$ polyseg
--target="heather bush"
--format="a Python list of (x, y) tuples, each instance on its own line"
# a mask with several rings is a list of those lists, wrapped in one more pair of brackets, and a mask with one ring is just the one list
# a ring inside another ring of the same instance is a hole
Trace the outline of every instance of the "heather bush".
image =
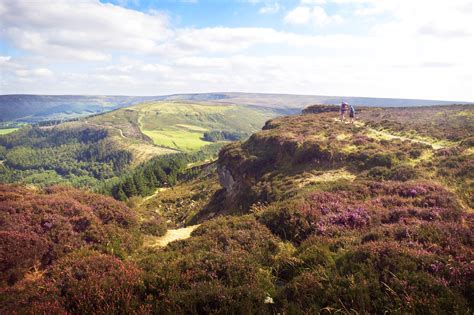
[(392, 154), (378, 153), (375, 154), (369, 157), (365, 164), (365, 167), (370, 168), (379, 166), (380, 167), (385, 167), (390, 168), (394, 163), (396, 159)]
[(167, 230), (167, 224), (165, 220), (161, 217), (160, 216), (156, 216), (149, 219), (142, 222), (141, 221), (140, 227), (140, 231), (143, 233), (156, 236), (161, 236), (165, 234)]
[(33, 191), (23, 188), (4, 185), (0, 185), (0, 230), (0, 250), (2, 254), (0, 264), (2, 271), (1, 282), (6, 281), (11, 285), (20, 279), (26, 271), (34, 266), (44, 268), (65, 255), (83, 246), (88, 246), (123, 257), (139, 246), (141, 242), (141, 237), (138, 232), (136, 215), (128, 208), (111, 198), (105, 197), (68, 188), (56, 187), (49, 188), (44, 191)]
[(142, 288), (141, 271), (131, 263), (127, 262), (123, 262), (113, 256), (101, 254), (97, 252), (87, 250), (83, 250), (69, 255), (59, 260), (51, 269), (48, 273), (48, 276), (61, 293), (60, 297), (64, 306), (69, 312), (77, 314), (107, 314), (114, 313), (126, 314), (138, 309), (138, 301), (139, 293)]
[(7, 314), (69, 314), (62, 304), (61, 304), (60, 293), (57, 287), (55, 287), (53, 283), (45, 278), (45, 271), (40, 272), (36, 270), (26, 274), (28, 275), (15, 284), (17, 285), (0, 288), (0, 314)]
[[(426, 259), (401, 248), (395, 243), (370, 243), (372, 244), (357, 247), (339, 254), (334, 264), (324, 267), (319, 262), (302, 272), (288, 283), (277, 300), (280, 307), (290, 313), (319, 312), (324, 310), (341, 311), (352, 310), (359, 313), (393, 312), (398, 313), (423, 313), (429, 310), (444, 313), (463, 313), (469, 310), (467, 299), (457, 290), (446, 286), (443, 282), (424, 270), (426, 261), (430, 261), (430, 257)], [(321, 255), (316, 257), (325, 257)]]
[(390, 170), (389, 175), (388, 173), (387, 179), (391, 180), (400, 181), (406, 181), (415, 179), (419, 176), (419, 172), (413, 166), (406, 164), (398, 164)]
[(378, 180), (382, 180), (387, 179), (390, 175), (390, 169), (389, 169), (386, 167), (377, 166), (370, 168), (371, 169), (367, 172), (367, 176), (371, 179)]
[(415, 148), (414, 148), (409, 151), (409, 155), (410, 157), (415, 159), (419, 158), (422, 154), (423, 153), (423, 149)]
[(268, 207), (263, 213), (259, 214), (259, 221), (266, 226), (276, 235), (285, 240), (292, 241), (298, 243), (308, 237), (312, 229), (311, 224), (307, 219), (302, 212), (298, 211), (298, 203), (290, 203), (292, 202), (281, 205), (273, 205)]
[(141, 271), (133, 264), (129, 262), (124, 262), (112, 256), (103, 254), (92, 250), (83, 249), (67, 255), (57, 261), (45, 271), (37, 270), (28, 274), (14, 286), (1, 289), (0, 296), (1, 303), (0, 311), (7, 314), (11, 313), (34, 314), (40, 313), (55, 314), (125, 314), (146, 313), (146, 308), (140, 301), (141, 293), (143, 289), (141, 275)]
[(271, 265), (275, 256), (280, 250), (276, 238), (263, 226), (257, 223), (252, 217), (245, 216), (237, 218), (221, 218), (207, 222), (193, 232), (193, 236), (190, 240), (174, 242), (162, 250), (148, 252), (141, 255), (138, 262), (145, 272), (144, 278), (146, 291), (156, 312), (173, 313), (211, 313), (215, 312), (232, 313), (270, 313), (270, 306), (264, 302), (266, 298), (275, 294)]
[(23, 233), (15, 231), (0, 231), (0, 280), (1, 286), (8, 284), (13, 284), (22, 278), (23, 274), (29, 270), (33, 265), (41, 265), (41, 260), (48, 250), (47, 243), (44, 239), (37, 235), (30, 233)]

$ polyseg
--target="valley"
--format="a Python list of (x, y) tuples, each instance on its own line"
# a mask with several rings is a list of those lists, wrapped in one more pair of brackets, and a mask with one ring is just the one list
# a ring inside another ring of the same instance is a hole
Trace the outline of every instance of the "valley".
[[(229, 141), (247, 137), (260, 128), (266, 120), (280, 115), (285, 112), (277, 109), (239, 105), (221, 105), (175, 101), (171, 102), (148, 102), (112, 111), (108, 113), (81, 118), (55, 125), (26, 126), (16, 132), (7, 134), (0, 139), (0, 158), (4, 161), (0, 173), (0, 182), (18, 182), (43, 186), (55, 183), (70, 184), (76, 187), (95, 187), (101, 180), (112, 179), (156, 156), (175, 154), (181, 152), (192, 153), (200, 150), (209, 145), (223, 145)], [(84, 135), (98, 132), (102, 134), (100, 139), (91, 140), (83, 137), (77, 140), (76, 134)], [(73, 165), (67, 168), (64, 163), (68, 159)], [(222, 135), (218, 138), (212, 137), (215, 133)], [(58, 157), (62, 162), (51, 162)], [(80, 172), (72, 169), (82, 168)]]
[[(1, 313), (47, 310), (59, 313), (122, 312), (142, 314), (163, 313), (257, 313), (261, 314), (350, 313), (419, 313), (430, 309), (442, 313), (472, 313), (474, 198), (474, 108), (470, 105), (388, 108), (360, 107), (355, 124), (338, 121), (338, 106), (311, 105), (301, 113), (288, 116), (272, 108), (168, 101), (149, 102), (45, 129), (21, 129), (9, 135), (4, 151), (5, 163), (26, 166), (45, 172), (39, 158), (26, 159), (17, 146), (32, 156), (41, 156), (39, 152), (67, 157), (70, 165), (88, 172), (103, 164), (114, 170), (116, 160), (108, 155), (127, 151), (128, 163), (93, 188), (94, 192), (63, 186), (8, 184), (0, 184), (0, 248), (2, 252)], [(165, 154), (136, 155), (147, 147), (165, 150)], [(75, 161), (70, 152), (89, 151), (88, 159)], [(10, 248), (25, 248), (18, 252)]]

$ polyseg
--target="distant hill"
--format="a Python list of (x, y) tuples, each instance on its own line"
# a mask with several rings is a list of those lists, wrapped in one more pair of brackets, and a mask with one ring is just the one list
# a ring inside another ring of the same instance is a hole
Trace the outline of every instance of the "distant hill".
[(11, 133), (0, 136), (0, 183), (22, 182), (27, 184), (44, 185), (64, 183), (80, 186), (94, 186), (99, 181), (121, 175), (126, 171), (156, 156), (184, 152), (196, 152), (211, 144), (215, 148), (228, 142), (246, 138), (256, 131), (260, 130), (267, 120), (286, 114), (289, 110), (252, 106), (228, 104), (211, 104), (203, 102), (177, 101), (152, 101), (114, 110), (106, 113), (80, 118), (76, 121), (70, 121), (51, 126), (24, 126), (17, 131), (7, 130)]
[(153, 97), (121, 96), (89, 96), (67, 95), (0, 95), (0, 122), (14, 121), (31, 123), (48, 120), (63, 120), (91, 115), (108, 111), (153, 99)]
[(210, 93), (182, 94), (159, 96), (104, 96), (66, 95), (0, 95), (0, 122), (7, 122), (11, 121), (33, 123), (48, 120), (66, 120), (101, 113), (151, 100), (160, 101), (191, 101), (195, 103), (232, 104), (260, 106), (284, 109), (299, 109), (312, 104), (337, 104), (344, 100), (356, 105), (388, 107), (442, 105), (457, 104), (466, 102), (454, 101), (376, 98), (332, 96), (308, 95), (275, 94), (253, 93), (234, 93), (224, 92), (222, 93)]
[(112, 112), (85, 119), (86, 124), (119, 130), (122, 136), (120, 141), (124, 143), (140, 141), (145, 144), (151, 144), (165, 149), (181, 151), (195, 151), (212, 142), (231, 140), (236, 140), (240, 138), (244, 138), (261, 129), (265, 122), (269, 119), (286, 114), (289, 111), (259, 106), (252, 106), (218, 103), (182, 101), (154, 101), (116, 110)]
[(283, 108), (301, 108), (315, 103), (328, 105), (333, 104), (338, 104), (345, 101), (355, 105), (385, 107), (402, 107), (441, 105), (445, 105), (467, 103), (460, 101), (450, 101), (430, 100), (410, 99), (380, 98), (343, 96), (300, 95), (284, 94), (249, 93), (224, 92), (222, 93), (208, 93), (186, 94), (179, 94), (161, 97), (158, 99), (165, 100), (183, 100), (204, 101), (223, 102), (228, 103)]

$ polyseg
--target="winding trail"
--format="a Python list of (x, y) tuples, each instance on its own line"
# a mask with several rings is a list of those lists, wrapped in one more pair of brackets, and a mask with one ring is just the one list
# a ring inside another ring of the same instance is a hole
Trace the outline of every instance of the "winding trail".
[[(367, 127), (365, 123), (361, 121), (354, 121), (354, 125), (358, 127), (365, 127), (368, 132), (380, 137), (385, 138), (389, 140), (398, 139), (404, 141), (409, 141), (415, 143), (419, 143), (424, 144), (430, 146), (435, 150), (448, 147), (448, 145), (442, 144), (438, 141), (435, 140), (431, 141), (424, 140), (412, 138), (404, 136), (393, 134), (389, 132), (385, 131), (381, 131), (370, 127)], [(341, 123), (338, 118), (334, 118), (334, 122)], [(345, 124), (349, 124), (348, 122), (344, 122)]]
[(91, 123), (86, 120), (85, 119), (85, 124), (86, 124), (98, 127), (105, 128), (110, 128), (115, 129), (119, 131), (121, 137), (127, 139), (129, 138), (125, 136), (122, 129), (117, 127), (112, 126), (102, 125)]
[(447, 147), (446, 146), (436, 142), (431, 142), (423, 140), (410, 138), (408, 137), (396, 135), (390, 133), (385, 131), (381, 131), (371, 128), (367, 128), (370, 132), (392, 140), (393, 139), (398, 139), (404, 141), (409, 141), (415, 143), (419, 143), (424, 144), (430, 146), (434, 149), (437, 150), (443, 148)]

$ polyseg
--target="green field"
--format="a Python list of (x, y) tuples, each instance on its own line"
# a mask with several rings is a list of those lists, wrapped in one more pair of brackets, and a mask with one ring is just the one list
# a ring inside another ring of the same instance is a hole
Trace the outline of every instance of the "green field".
[(164, 101), (166, 102), (149, 102), (118, 110), (89, 119), (89, 123), (111, 127), (116, 129), (120, 128), (125, 136), (119, 140), (126, 142), (128, 138), (138, 139), (144, 135), (150, 138), (155, 146), (187, 152), (198, 150), (202, 147), (211, 143), (203, 140), (204, 132), (216, 130), (231, 132), (240, 132), (250, 134), (261, 129), (266, 121), (282, 114), (277, 110), (259, 107), (236, 105), (177, 102)]
[(195, 151), (201, 148), (201, 147), (211, 143), (201, 140), (202, 133), (194, 132), (185, 130), (175, 129), (169, 129), (167, 130), (142, 130), (143, 133), (151, 138), (155, 144), (155, 145), (178, 149), (185, 151)]
[(0, 135), (3, 135), (8, 134), (14, 132), (20, 128), (7, 128), (5, 129), (0, 129)]
[(139, 125), (142, 132), (153, 140), (156, 145), (172, 148), (185, 151), (194, 151), (209, 143), (201, 139), (205, 131), (218, 130), (235, 131), (252, 133), (260, 129), (263, 125), (265, 121), (278, 115), (272, 110), (234, 105), (219, 105), (197, 104), (170, 102), (156, 102), (134, 107), (139, 111)]

